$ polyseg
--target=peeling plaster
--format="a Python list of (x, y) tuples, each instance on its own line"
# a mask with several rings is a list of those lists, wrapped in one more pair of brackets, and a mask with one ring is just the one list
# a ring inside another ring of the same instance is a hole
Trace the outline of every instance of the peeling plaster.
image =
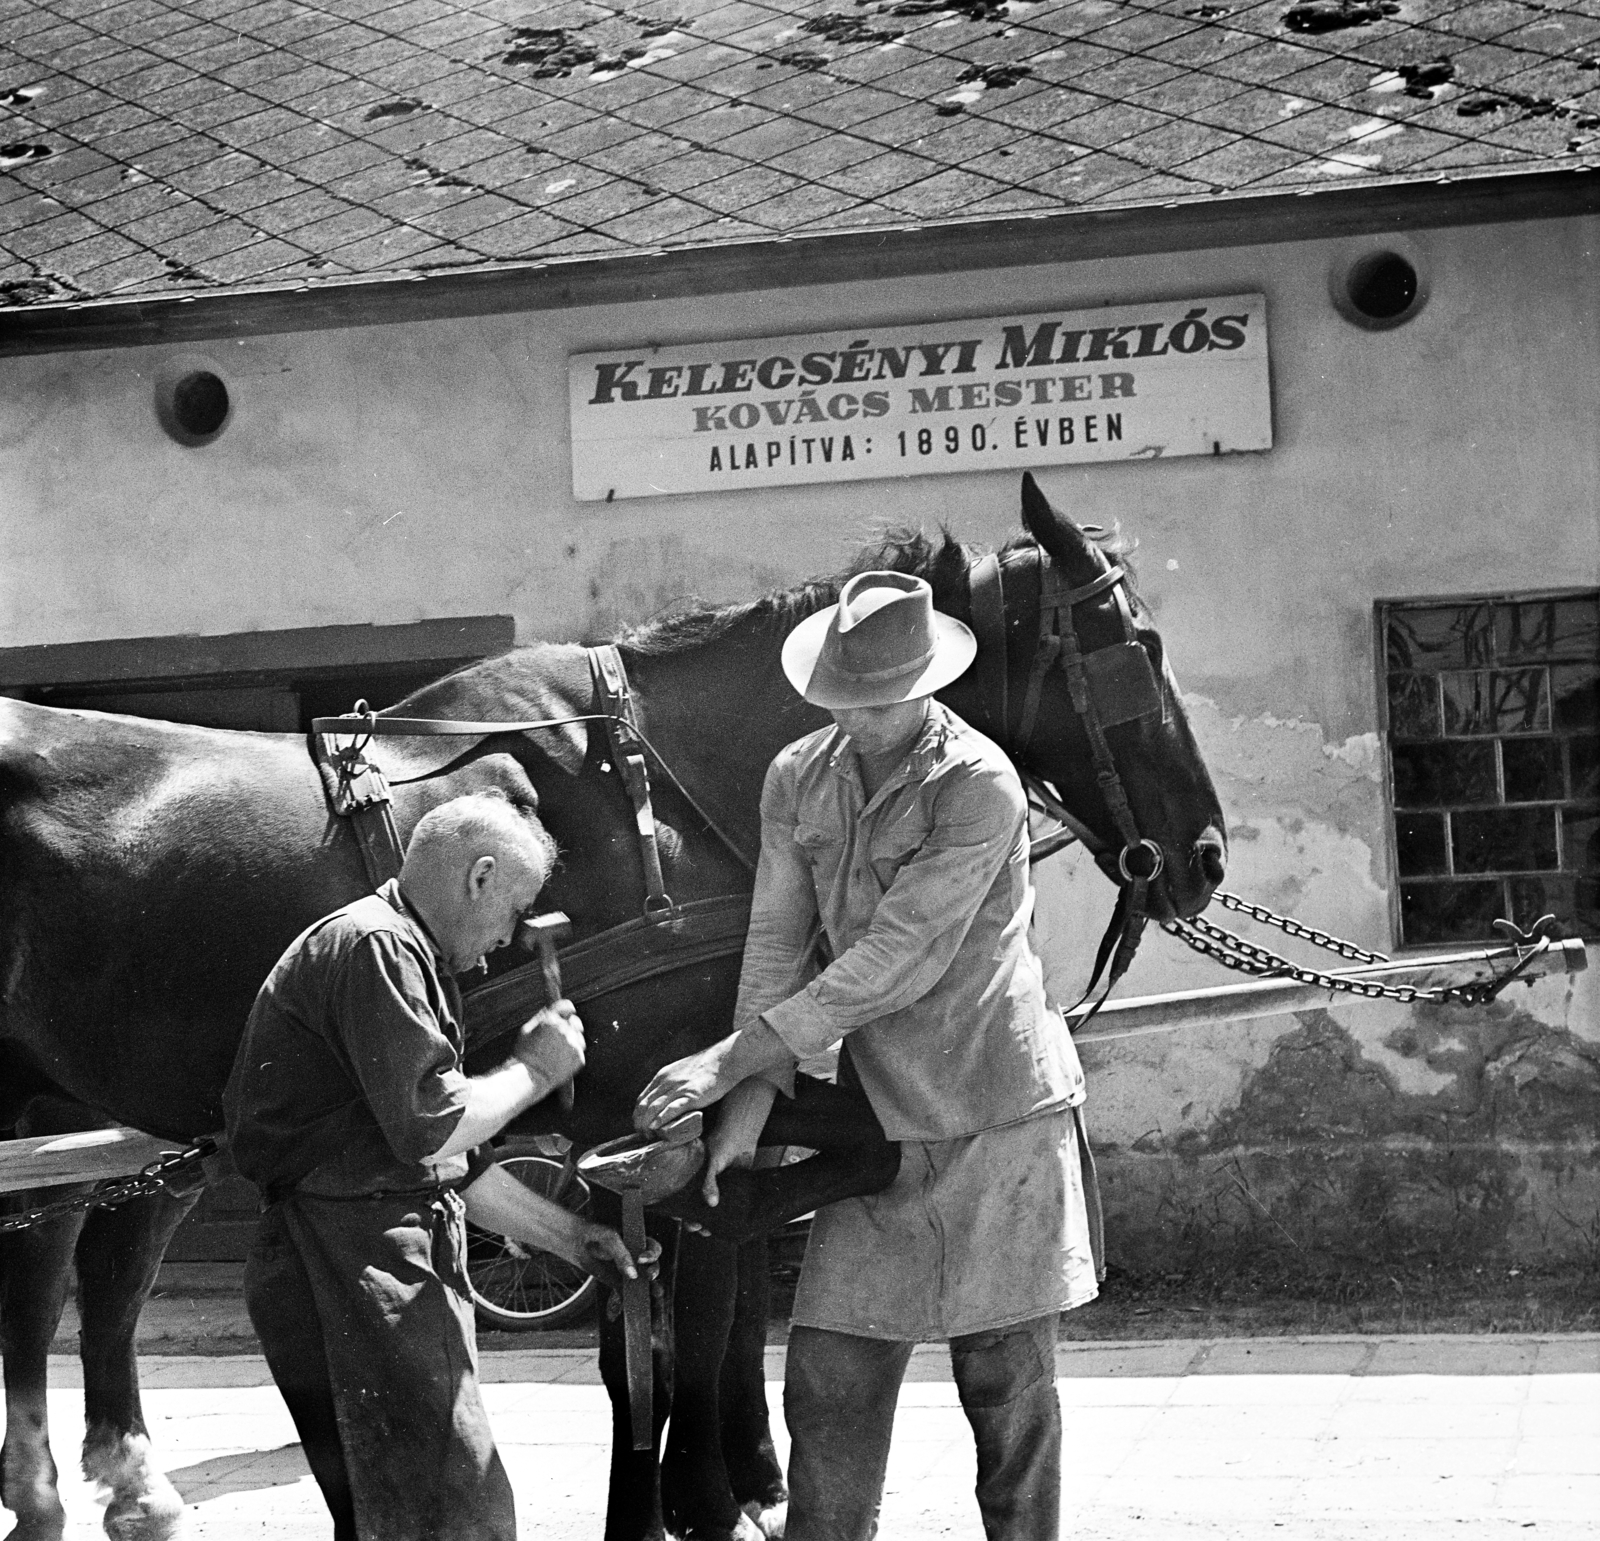
[(1338, 760), (1375, 781), (1381, 781), (1381, 765), (1379, 736), (1374, 732), (1350, 736), (1338, 745), (1325, 743), (1321, 746), (1324, 756)]
[(1471, 1260), (1512, 1251), (1585, 1256), (1600, 1212), (1599, 1136), (1592, 1113), (1600, 1101), (1600, 1048), (1504, 1002), (1475, 1012), (1456, 1007), (1410, 1007), (1407, 1019), (1369, 1020), (1359, 1039), (1328, 1010), (1301, 1012), (1292, 1030), (1276, 1036), (1263, 1064), (1243, 1077), (1237, 1100), (1206, 1123), (1172, 1133), (1157, 1124), (1122, 1149), (1103, 1144), (1112, 1243), (1120, 1261), (1138, 1266), (1255, 1255), (1289, 1245), (1300, 1268), (1332, 1255), (1340, 1266), (1429, 1257)]

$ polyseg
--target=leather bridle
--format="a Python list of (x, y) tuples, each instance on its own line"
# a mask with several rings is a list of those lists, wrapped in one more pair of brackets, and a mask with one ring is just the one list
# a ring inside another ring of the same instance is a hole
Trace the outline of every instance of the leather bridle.
[[(1084, 999), (1091, 995), (1110, 962), (1104, 994), (1083, 1021), (1089, 1020), (1132, 962), (1148, 919), (1149, 886), (1163, 870), (1164, 854), (1158, 842), (1142, 837), (1106, 735), (1106, 728), (1164, 711), (1164, 695), (1143, 646), (1138, 641), (1126, 590), (1127, 570), (1118, 563), (1087, 584), (1072, 588), (1041, 546), (1035, 545), (1039, 590), (1035, 644), (1027, 687), (1014, 727), (1009, 698), (1009, 638), (1005, 607), (1005, 570), (1011, 557), (1028, 554), (1028, 548), (983, 556), (970, 570), (971, 607), (984, 679), (981, 692), (988, 711), (990, 732), (1016, 765), (1032, 801), (1071, 831), (1046, 838), (1049, 850), (1034, 852), (1038, 860), (1077, 837), (1119, 888), (1117, 904), (1099, 948)], [(1070, 700), (1084, 727), (1101, 796), (1123, 845), (1116, 851), (1063, 806), (1055, 791), (1024, 763), (1035, 732), (1045, 679), (1056, 666), (1065, 673)], [(1108, 594), (1114, 599), (1122, 630), (1122, 641), (1086, 651), (1081, 644), (1073, 614), (1075, 606)]]
[[(1127, 571), (1117, 563), (1086, 585), (1070, 587), (1041, 545), (982, 556), (969, 571), (973, 624), (980, 643), (975, 671), (988, 716), (989, 733), (1013, 761), (1033, 803), (1063, 826), (1063, 831), (1033, 843), (1035, 861), (1077, 838), (1120, 889), (1117, 904), (1097, 953), (1086, 999), (1111, 964), (1100, 1005), (1131, 964), (1148, 918), (1148, 888), (1163, 870), (1164, 855), (1158, 843), (1142, 838), (1106, 735), (1106, 728), (1164, 711), (1164, 694), (1137, 636), (1126, 591)], [(683, 784), (639, 729), (626, 672), (614, 646), (589, 650), (598, 711), (535, 721), (453, 721), (379, 716), (359, 702), (356, 713), (313, 721), (313, 742), (326, 771), (334, 812), (351, 816), (373, 886), (399, 870), (400, 846), (383, 774), (362, 752), (372, 735), (484, 737), (585, 723), (605, 722), (613, 762), (632, 802), (640, 840), (646, 892), (642, 917), (646, 927), (687, 924), (663, 886), (645, 758), (646, 751), (711, 830), (747, 868), (754, 864)], [(1048, 674), (1057, 666), (1065, 673), (1072, 706), (1084, 724), (1098, 786), (1123, 845), (1116, 851), (1064, 806), (1052, 787), (1026, 766)], [(1005, 608), (1005, 569), (1034, 554), (1039, 588), (1034, 653), (1017, 721), (1012, 723), (1009, 682), (1010, 630)], [(1123, 641), (1084, 651), (1072, 616), (1076, 605), (1110, 594), (1120, 618)]]

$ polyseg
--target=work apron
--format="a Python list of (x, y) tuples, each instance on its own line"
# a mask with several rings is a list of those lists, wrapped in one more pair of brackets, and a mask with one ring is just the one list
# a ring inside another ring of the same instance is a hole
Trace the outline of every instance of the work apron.
[(358, 1541), (516, 1541), (511, 1487), (494, 1445), (478, 1385), (474, 1324), (466, 1277), (464, 1209), (456, 1193), (440, 1192), (348, 1200), (293, 1193), (264, 1210), (245, 1273), (246, 1302), (270, 1368), (300, 1431), (307, 1456), (336, 1520), (336, 1535)]
[(952, 1140), (901, 1142), (902, 1159), (896, 1180), (883, 1192), (830, 1204), (818, 1211), (812, 1225), (792, 1316), (795, 1325), (905, 1342), (931, 1342), (993, 1330), (1085, 1304), (1097, 1294), (1096, 1266), (1076, 1109), (1064, 1108), (1019, 1123)]

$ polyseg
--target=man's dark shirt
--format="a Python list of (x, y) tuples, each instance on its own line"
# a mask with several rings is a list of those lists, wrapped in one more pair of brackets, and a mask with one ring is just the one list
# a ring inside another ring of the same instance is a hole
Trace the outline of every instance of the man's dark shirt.
[(291, 944), (263, 985), (250, 1015), (224, 1098), (230, 1153), (238, 1171), (271, 1196), (293, 1187), (307, 1193), (348, 1196), (458, 1182), (470, 1172), (466, 1155), (435, 1163), (427, 1159), (449, 1139), (467, 1106), (467, 1081), (459, 1066), (463, 1040), (461, 996), (427, 930), (402, 900), (396, 879), (374, 893), (322, 918)]

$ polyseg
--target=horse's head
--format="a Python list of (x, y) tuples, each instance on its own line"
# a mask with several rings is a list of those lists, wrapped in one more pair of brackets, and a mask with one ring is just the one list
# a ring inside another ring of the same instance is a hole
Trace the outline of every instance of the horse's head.
[(1226, 854), (1225, 822), (1208, 772), (1199, 753), (1157, 630), (1120, 564), (1110, 560), (1094, 539), (1051, 505), (1030, 475), (1023, 475), (1023, 519), (1029, 537), (967, 568), (959, 577), (942, 563), (934, 583), (945, 608), (969, 615), (979, 638), (979, 658), (966, 676), (943, 695), (951, 706), (1001, 743), (1022, 771), (1036, 797), (1064, 817), (1115, 883), (1150, 876), (1147, 905), (1156, 920), (1198, 914), (1223, 878)]

